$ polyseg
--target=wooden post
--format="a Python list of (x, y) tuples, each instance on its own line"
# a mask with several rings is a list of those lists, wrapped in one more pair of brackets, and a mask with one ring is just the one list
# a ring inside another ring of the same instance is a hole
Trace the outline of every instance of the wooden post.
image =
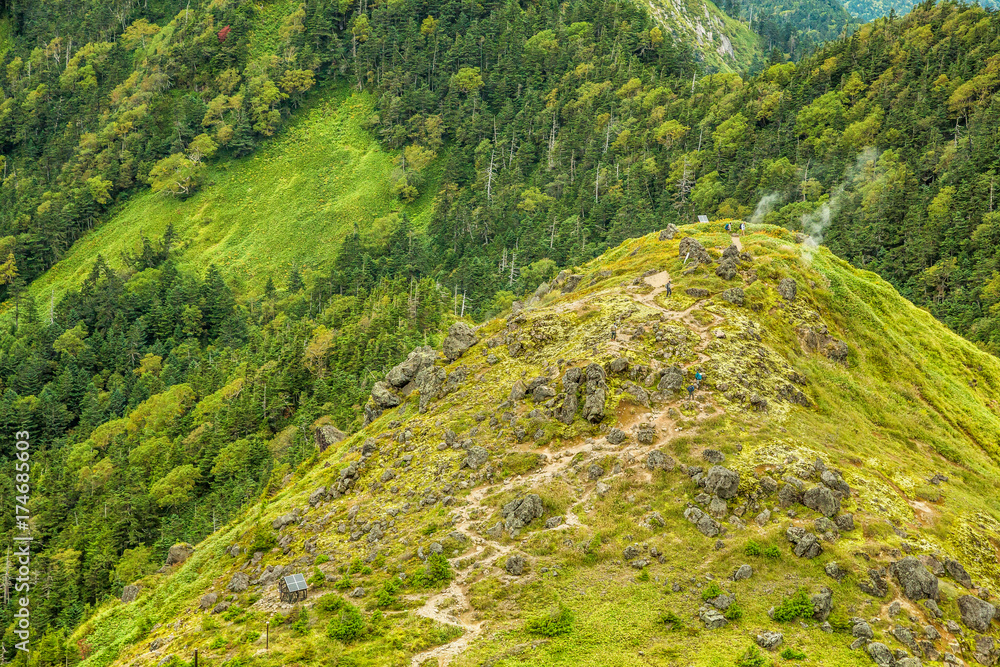
[(266, 650), (269, 650), (269, 621), (267, 621), (266, 624)]
[(194, 667), (197, 667), (198, 665), (198, 650), (195, 650), (194, 657)]

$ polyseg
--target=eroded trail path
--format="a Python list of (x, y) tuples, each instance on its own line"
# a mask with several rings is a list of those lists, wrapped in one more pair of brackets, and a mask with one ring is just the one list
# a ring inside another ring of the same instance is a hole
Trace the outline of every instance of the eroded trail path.
[[(580, 439), (548, 453), (542, 466), (527, 475), (511, 477), (501, 482), (481, 485), (470, 492), (465, 503), (453, 513), (455, 530), (469, 536), (473, 549), (458, 557), (449, 559), (456, 576), (445, 590), (429, 598), (413, 613), (442, 623), (462, 628), (463, 634), (451, 642), (414, 655), (410, 667), (420, 667), (428, 663), (443, 667), (465, 651), (485, 630), (485, 621), (479, 619), (471, 604), (470, 585), (481, 574), (491, 572), (505, 577), (505, 561), (518, 546), (516, 542), (506, 544), (482, 532), (482, 522), (494, 513), (495, 508), (484, 502), (491, 494), (522, 488), (542, 488), (558, 479), (570, 479), (577, 475), (581, 464), (573, 462), (579, 453), (596, 455), (609, 448), (622, 458), (626, 469), (614, 474), (624, 474), (628, 468), (643, 477), (650, 477), (641, 463), (649, 452), (662, 446), (676, 435), (676, 422), (669, 409), (685, 399), (679, 399), (657, 409), (640, 409), (631, 414), (621, 415), (616, 425), (626, 431), (645, 421), (655, 424), (657, 435), (653, 444), (641, 445), (632, 437), (621, 447), (611, 445), (603, 438)], [(693, 350), (697, 358), (681, 365), (686, 369), (705, 363), (711, 358), (704, 352), (715, 336), (712, 330), (723, 322), (724, 318), (711, 313), (712, 321), (706, 324), (692, 314), (703, 303), (701, 298), (683, 311), (670, 310), (657, 300), (671, 280), (667, 270), (644, 277), (644, 283), (654, 289), (644, 294), (625, 291), (634, 301), (662, 314), (665, 320), (677, 322), (700, 337)], [(596, 493), (594, 483), (586, 483), (577, 490), (573, 504), (564, 512), (562, 524), (549, 530), (568, 530), (586, 525), (586, 513), (593, 509), (588, 502)], [(617, 341), (608, 341), (608, 348), (617, 352), (626, 349), (632, 337), (623, 332)], [(536, 451), (529, 442), (518, 450)], [(740, 248), (739, 238), (732, 236), (733, 244)], [(700, 410), (696, 419), (706, 418), (706, 414)], [(468, 566), (473, 561), (477, 562), (477, 567)]]

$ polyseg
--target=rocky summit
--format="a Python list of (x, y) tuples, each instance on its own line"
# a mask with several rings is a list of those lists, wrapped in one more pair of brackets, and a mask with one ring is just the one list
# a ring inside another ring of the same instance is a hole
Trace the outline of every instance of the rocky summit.
[[(324, 450), (234, 521), (196, 545), (177, 545), (160, 571), (144, 578), (122, 598), (101, 605), (74, 636), (80, 641), (154, 615), (138, 641), (126, 637), (85, 664), (153, 665), (185, 660), (199, 647), (206, 665), (818, 665), (831, 666), (996, 665), (1000, 654), (997, 480), (1000, 476), (1000, 363), (902, 298), (886, 283), (777, 227), (760, 227), (736, 241), (715, 224), (686, 226), (628, 241), (593, 261), (560, 274), (546, 289), (479, 326), (457, 321), (439, 347), (421, 346), (373, 386), (362, 429), (342, 439), (317, 431)], [(309, 583), (306, 601), (288, 601), (278, 590), (283, 576), (302, 573)]]

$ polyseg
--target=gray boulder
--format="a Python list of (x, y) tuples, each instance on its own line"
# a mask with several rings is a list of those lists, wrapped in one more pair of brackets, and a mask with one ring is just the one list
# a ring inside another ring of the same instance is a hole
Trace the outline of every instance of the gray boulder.
[(866, 621), (862, 619), (856, 619), (857, 622), (853, 625), (851, 632), (852, 636), (856, 638), (860, 638), (868, 640), (874, 640), (874, 634), (872, 629)]
[(720, 464), (724, 462), (725, 456), (722, 452), (712, 449), (705, 449), (702, 453), (702, 458), (709, 463)]
[(756, 636), (755, 641), (758, 646), (766, 650), (774, 650), (783, 643), (783, 634), (779, 632), (766, 631)]
[(827, 517), (833, 517), (840, 510), (840, 499), (829, 487), (820, 485), (810, 488), (803, 494), (802, 501), (803, 505), (821, 513)]
[(472, 445), (467, 451), (467, 455), (462, 463), (462, 467), (467, 467), (473, 470), (479, 470), (487, 461), (489, 457), (489, 452), (484, 448), (477, 445)]
[(536, 494), (529, 494), (523, 497), (513, 500), (502, 507), (501, 514), (505, 520), (505, 526), (510, 533), (529, 525), (534, 519), (543, 517), (544, 511), (540, 497)]
[(778, 293), (786, 300), (790, 302), (794, 301), (797, 295), (797, 284), (795, 280), (790, 278), (783, 278), (778, 285)]
[(963, 623), (972, 630), (983, 633), (987, 632), (997, 611), (996, 607), (990, 603), (971, 595), (965, 595), (957, 597), (957, 605)]
[(700, 611), (699, 616), (707, 629), (717, 629), (726, 626), (729, 621), (716, 608), (706, 607)]
[(833, 606), (832, 599), (833, 594), (830, 588), (823, 587), (818, 594), (812, 596), (811, 600), (813, 604), (814, 610), (813, 618), (820, 622), (826, 621), (830, 614)]
[(321, 452), (323, 452), (330, 446), (346, 439), (347, 435), (332, 425), (325, 425), (318, 428), (314, 431), (314, 440)]
[(474, 330), (469, 325), (462, 322), (456, 322), (450, 328), (443, 345), (444, 354), (449, 361), (454, 361), (461, 357), (464, 352), (476, 344), (478, 340)]
[(728, 302), (738, 306), (743, 306), (745, 302), (745, 294), (741, 287), (733, 287), (722, 292), (721, 297)]
[(232, 577), (226, 589), (235, 593), (240, 593), (244, 591), (249, 587), (250, 579), (248, 575), (242, 572), (238, 572)]
[(218, 596), (215, 592), (204, 595), (201, 599), (199, 605), (200, 609), (204, 610), (208, 609), (212, 607), (216, 604), (218, 599)]
[(734, 471), (717, 465), (710, 468), (706, 478), (705, 489), (707, 493), (716, 495), (723, 499), (729, 499), (735, 497), (738, 492), (740, 477), (738, 473)]
[(974, 587), (970, 576), (962, 565), (958, 561), (951, 559), (947, 559), (944, 563), (944, 568), (949, 575), (956, 581), (968, 589)]
[(660, 231), (658, 238), (659, 242), (660, 241), (672, 240), (678, 232), (678, 228), (673, 224), (668, 224), (666, 228)]
[(123, 588), (123, 591), (121, 597), (121, 602), (126, 603), (131, 603), (136, 599), (140, 589), (137, 585), (128, 585)]
[(938, 578), (931, 573), (917, 558), (909, 556), (890, 565), (890, 571), (899, 583), (905, 596), (909, 599), (915, 601), (927, 599), (937, 599), (938, 593)]
[(187, 560), (195, 552), (195, 547), (188, 543), (177, 543), (169, 548), (165, 564), (169, 566), (180, 564)]
[(681, 390), (684, 384), (684, 372), (677, 366), (670, 366), (663, 372), (656, 389), (661, 392), (669, 392), (674, 393)]
[(619, 428), (615, 427), (609, 431), (606, 437), (608, 442), (614, 445), (618, 445), (627, 440), (627, 434)]
[(659, 470), (672, 471), (675, 465), (673, 458), (665, 454), (659, 450), (652, 450), (647, 454), (645, 466), (652, 471)]
[(878, 642), (868, 643), (866, 647), (867, 652), (876, 665), (880, 667), (896, 667), (896, 660), (892, 653), (886, 645)]
[(736, 581), (746, 580), (751, 578), (753, 574), (753, 568), (747, 564), (742, 564), (733, 575), (733, 580)]
[(373, 401), (379, 408), (386, 409), (400, 405), (401, 399), (393, 392), (388, 384), (384, 382), (376, 382), (372, 389), (371, 395)]
[(523, 557), (519, 555), (512, 555), (507, 560), (504, 567), (508, 573), (514, 576), (520, 576), (524, 573), (525, 561)]
[(437, 357), (435, 350), (429, 346), (420, 346), (411, 351), (405, 360), (390, 370), (384, 379), (388, 384), (396, 388), (401, 388), (413, 380), (422, 369), (433, 365)]
[(698, 508), (690, 507), (685, 510), (684, 516), (690, 523), (694, 524), (701, 533), (708, 537), (716, 537), (719, 533), (721, 529), (718, 523), (710, 516)]

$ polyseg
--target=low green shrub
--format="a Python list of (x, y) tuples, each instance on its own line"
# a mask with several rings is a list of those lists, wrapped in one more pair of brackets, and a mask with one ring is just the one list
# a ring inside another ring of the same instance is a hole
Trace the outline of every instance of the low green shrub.
[(683, 620), (675, 613), (671, 610), (666, 610), (660, 613), (659, 620), (663, 624), (668, 626), (668, 630), (672, 631), (681, 630), (684, 626)]
[(552, 613), (545, 615), (536, 617), (527, 621), (526, 626), (526, 630), (533, 634), (550, 637), (567, 634), (572, 631), (573, 619), (573, 613), (561, 603), (558, 610)]
[(724, 615), (725, 618), (731, 621), (737, 621), (743, 618), (744, 613), (742, 607), (738, 603), (734, 602), (725, 610)]
[(751, 645), (735, 662), (736, 667), (768, 667), (768, 661), (756, 645)]
[(717, 597), (723, 593), (723, 591), (717, 582), (713, 581), (709, 585), (705, 590), (703, 590), (701, 595), (703, 602), (713, 598)]
[(327, 628), (327, 633), (330, 638), (346, 643), (352, 642), (367, 634), (367, 625), (361, 612), (352, 604), (344, 603), (339, 615), (330, 621)]
[(814, 612), (814, 606), (807, 592), (804, 588), (800, 588), (790, 597), (786, 598), (775, 608), (774, 615), (774, 620), (781, 622), (789, 621), (799, 618), (807, 618), (812, 616)]
[(789, 647), (783, 650), (780, 654), (781, 657), (788, 660), (803, 660), (807, 657), (805, 653), (799, 650)]

